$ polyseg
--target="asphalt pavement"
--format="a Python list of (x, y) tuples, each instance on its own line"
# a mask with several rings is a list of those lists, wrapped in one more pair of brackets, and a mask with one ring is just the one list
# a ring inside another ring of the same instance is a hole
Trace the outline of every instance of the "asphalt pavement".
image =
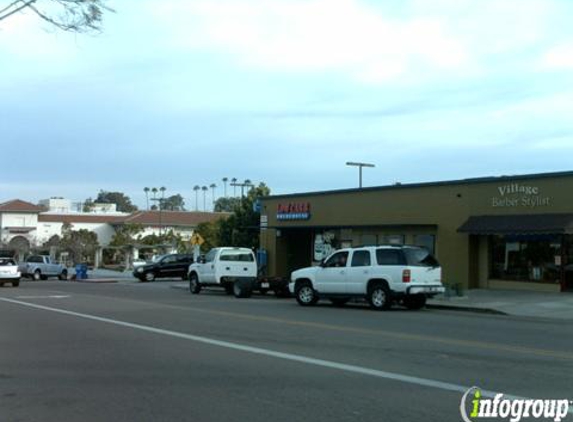
[(554, 319), (467, 313), (433, 309), (413, 311), (397, 308), (387, 312), (376, 312), (359, 303), (336, 309), (327, 302), (311, 308), (301, 308), (294, 300), (257, 296), (239, 300), (218, 291), (206, 291), (194, 296), (171, 281), (138, 284), (127, 279), (115, 283), (23, 282), (19, 288), (0, 288), (0, 398), (1, 420), (12, 421), (360, 421), (461, 421), (459, 406), (464, 391), (471, 386), (525, 398), (573, 398), (573, 329), (568, 322)]

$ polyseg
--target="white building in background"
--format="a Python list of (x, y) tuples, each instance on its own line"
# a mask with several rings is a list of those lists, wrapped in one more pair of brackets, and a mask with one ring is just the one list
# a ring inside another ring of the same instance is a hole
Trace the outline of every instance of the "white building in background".
[[(117, 212), (115, 204), (98, 204), (88, 213), (72, 211), (73, 205), (71, 201), (61, 198), (51, 198), (41, 201), (41, 207), (21, 200), (13, 200), (0, 204), (0, 251), (18, 251), (18, 255), (25, 255), (30, 249), (39, 248), (55, 235), (62, 236), (62, 229), (65, 223), (70, 225), (72, 230), (79, 230), (84, 229), (96, 233), (100, 247), (104, 248), (109, 245), (117, 229), (126, 224), (137, 224), (142, 227), (142, 231), (139, 235), (143, 237), (153, 234), (157, 235), (171, 231), (181, 236), (183, 240), (189, 240), (194, 232), (198, 224), (228, 217), (229, 213), (160, 211), (138, 211), (131, 214)], [(101, 257), (101, 249), (97, 255)]]

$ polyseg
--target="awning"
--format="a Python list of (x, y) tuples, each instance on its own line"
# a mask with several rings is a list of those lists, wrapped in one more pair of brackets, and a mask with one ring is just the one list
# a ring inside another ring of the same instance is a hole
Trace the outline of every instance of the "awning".
[(481, 235), (504, 234), (573, 234), (573, 214), (530, 214), (528, 215), (499, 215), (471, 216), (462, 226), (458, 228), (458, 232), (464, 233)]

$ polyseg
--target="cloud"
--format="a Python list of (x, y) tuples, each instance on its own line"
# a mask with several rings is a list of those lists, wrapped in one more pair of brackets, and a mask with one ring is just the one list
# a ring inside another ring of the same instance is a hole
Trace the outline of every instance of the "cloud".
[(539, 69), (547, 71), (558, 70), (573, 70), (573, 40), (566, 43), (560, 44), (553, 47), (543, 54), (539, 62)]
[(371, 83), (382, 82), (413, 73), (421, 68), (436, 71), (458, 70), (468, 66), (471, 61), (469, 51), (448, 30), (442, 19), (419, 17), (404, 19), (392, 17), (362, 1), (352, 0), (298, 0), (248, 1), (224, 0), (215, 2), (200, 0), (191, 3), (167, 2), (156, 13), (160, 20), (169, 25), (173, 35), (186, 48), (210, 50), (214, 49), (220, 53), (230, 55), (243, 66), (253, 68), (278, 72), (337, 72), (348, 74), (355, 80)]

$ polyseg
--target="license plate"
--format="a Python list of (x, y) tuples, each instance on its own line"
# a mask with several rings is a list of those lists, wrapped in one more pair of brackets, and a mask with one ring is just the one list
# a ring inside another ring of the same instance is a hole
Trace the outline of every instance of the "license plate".
[(261, 288), (268, 288), (270, 287), (269, 283), (264, 282), (262, 283), (261, 284)]

